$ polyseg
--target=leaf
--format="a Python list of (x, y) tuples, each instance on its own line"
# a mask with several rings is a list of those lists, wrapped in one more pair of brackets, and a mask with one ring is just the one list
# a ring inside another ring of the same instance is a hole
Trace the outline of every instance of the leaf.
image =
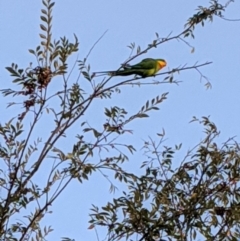
[(139, 113), (138, 115), (137, 113), (137, 117), (142, 118), (149, 117), (147, 114), (143, 113)]
[(148, 109), (149, 105), (149, 101), (147, 101), (146, 104), (146, 109)]
[(44, 0), (42, 1), (43, 5), (45, 5), (47, 7), (48, 7), (46, 2)]
[(46, 36), (42, 34), (39, 34), (41, 38), (46, 39)]
[(92, 224), (88, 227), (88, 229), (92, 229), (96, 226), (93, 224)]
[(47, 11), (44, 9), (42, 9), (41, 12), (46, 15), (47, 15)]
[(128, 145), (127, 147), (129, 151), (133, 154), (134, 150), (135, 152), (136, 150), (132, 145)]
[(47, 28), (42, 24), (40, 24), (40, 28), (44, 31), (47, 31)]
[(41, 45), (46, 46), (46, 42), (45, 41), (41, 41)]
[(29, 51), (30, 53), (35, 55), (35, 51), (31, 49), (29, 49)]
[(138, 55), (141, 51), (141, 49), (139, 45), (137, 48), (137, 53)]
[(111, 117), (112, 115), (111, 111), (109, 109), (105, 108), (105, 112), (104, 112), (107, 117)]
[(97, 139), (100, 135), (101, 137), (101, 133), (94, 129), (93, 130), (94, 135)]
[(85, 78), (90, 81), (91, 81), (91, 77), (89, 75), (86, 71), (83, 71), (82, 73)]
[(12, 75), (13, 76), (19, 76), (19, 75), (14, 69), (10, 67), (6, 67), (6, 68)]
[(156, 43), (157, 45), (157, 40), (154, 40), (152, 44), (153, 47), (157, 47), (157, 46)]
[(53, 66), (54, 64), (54, 68), (57, 69), (58, 67), (58, 62), (59, 61), (55, 60)]
[(55, 2), (54, 2), (49, 5), (49, 11), (55, 4)]
[(48, 22), (46, 17), (44, 16), (39, 17), (41, 18), (41, 20), (47, 23)]
[(83, 132), (88, 132), (92, 130), (92, 128), (87, 128), (83, 129)]
[(152, 106), (153, 105), (155, 101), (154, 97), (151, 102)]

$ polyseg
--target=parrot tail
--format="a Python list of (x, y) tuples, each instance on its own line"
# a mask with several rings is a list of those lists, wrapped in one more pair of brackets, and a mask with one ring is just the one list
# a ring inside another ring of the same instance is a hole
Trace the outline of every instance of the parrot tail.
[(114, 71), (109, 73), (113, 76), (123, 76), (134, 75), (132, 74), (136, 75), (140, 75), (140, 77), (143, 73), (144, 72), (140, 69), (123, 69), (125, 70)]
[(94, 71), (93, 76), (100, 76), (104, 75), (115, 76), (127, 76), (131, 75), (135, 74), (133, 75), (138, 75), (143, 76), (143, 70), (141, 69), (135, 69), (125, 68), (127, 69), (116, 71), (107, 71), (95, 72)]

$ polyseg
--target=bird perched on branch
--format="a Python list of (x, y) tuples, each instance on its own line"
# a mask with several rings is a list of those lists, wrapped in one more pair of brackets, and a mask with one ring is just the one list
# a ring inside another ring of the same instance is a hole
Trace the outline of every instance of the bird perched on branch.
[(167, 64), (165, 60), (163, 59), (158, 59), (146, 58), (137, 64), (133, 65), (129, 65), (125, 66), (123, 70), (113, 71), (109, 71), (95, 72), (94, 75), (97, 73), (104, 74), (108, 74), (112, 76), (120, 76), (137, 75), (141, 76), (143, 78), (153, 76), (160, 70), (166, 66)]

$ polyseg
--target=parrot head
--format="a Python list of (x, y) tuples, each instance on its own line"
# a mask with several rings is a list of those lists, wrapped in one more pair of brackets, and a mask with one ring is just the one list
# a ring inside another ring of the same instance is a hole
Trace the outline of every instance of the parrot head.
[(167, 62), (163, 59), (157, 59), (158, 65), (159, 65), (159, 69), (160, 69), (164, 68), (167, 64)]

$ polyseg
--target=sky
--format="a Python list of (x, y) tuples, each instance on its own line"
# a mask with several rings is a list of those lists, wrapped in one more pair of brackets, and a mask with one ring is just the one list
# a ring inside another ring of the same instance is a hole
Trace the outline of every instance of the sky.
[[(128, 167), (138, 173), (140, 164), (143, 157), (140, 150), (144, 141), (149, 136), (153, 137), (164, 128), (168, 139), (166, 144), (172, 145), (183, 143), (183, 152), (194, 146), (203, 138), (203, 130), (198, 124), (188, 122), (194, 117), (210, 116), (221, 132), (220, 143), (235, 135), (239, 142), (240, 124), (239, 104), (240, 76), (240, 21), (228, 21), (215, 17), (213, 22), (206, 22), (204, 27), (198, 25), (194, 31), (195, 39), (186, 39), (194, 49), (193, 54), (191, 48), (182, 42), (174, 40), (152, 49), (147, 53), (132, 61), (132, 64), (139, 62), (142, 58), (163, 58), (168, 62), (167, 70), (186, 64), (190, 66), (196, 63), (204, 63), (208, 61), (214, 62), (199, 69), (209, 80), (213, 88), (206, 90), (204, 80), (200, 81), (200, 74), (194, 70), (185, 71), (175, 75), (175, 79), (182, 82), (178, 84), (150, 85), (139, 87), (124, 86), (121, 90), (121, 94), (115, 95), (109, 100), (100, 100), (90, 108), (85, 118), (93, 125), (101, 126), (105, 119), (101, 113), (105, 106), (120, 106), (126, 109), (130, 115), (138, 112), (145, 103), (158, 95), (169, 92), (168, 99), (160, 105), (160, 111), (152, 112), (149, 119), (137, 120), (128, 126), (135, 132), (132, 136), (121, 140), (128, 141), (137, 148), (138, 154), (130, 159)], [(154, 40), (156, 31), (162, 37), (177, 35), (182, 31), (187, 20), (194, 14), (198, 6), (210, 6), (208, 1), (189, 0), (175, 1), (152, 0), (148, 1), (138, 0), (110, 0), (100, 1), (90, 0), (86, 1), (72, 0), (70, 1), (56, 1), (53, 11), (53, 38), (58, 39), (64, 36), (74, 41), (73, 33), (77, 36), (80, 42), (79, 53), (79, 59), (83, 59), (100, 36), (107, 30), (107, 32), (91, 53), (88, 60), (92, 71), (113, 70), (118, 68), (129, 56), (130, 50), (127, 46), (134, 42), (143, 49)], [(5, 66), (10, 66), (13, 62), (24, 68), (36, 60), (29, 54), (28, 49), (35, 49), (40, 41), (39, 35), (40, 11), (43, 6), (41, 1), (23, 0), (25, 1), (1, 0), (0, 5), (0, 30), (1, 34), (0, 43), (0, 89), (14, 87)], [(76, 181), (69, 186), (52, 207), (53, 214), (48, 216), (44, 223), (53, 227), (54, 231), (49, 235), (47, 240), (58, 240), (62, 237), (70, 237), (78, 241), (83, 240), (97, 240), (96, 235), (93, 230), (87, 230), (90, 204), (103, 205), (114, 196), (108, 192), (109, 185), (101, 175), (95, 174), (86, 182), (80, 184)], [(0, 96), (1, 106), (1, 123), (16, 115), (16, 111), (20, 107), (6, 108), (6, 104), (12, 99)], [(229, 4), (224, 16), (230, 19), (239, 19), (240, 0)], [(62, 88), (62, 84), (60, 80), (49, 87), (52, 92)], [(44, 130), (38, 129), (37, 135), (44, 137), (48, 132), (48, 128)], [(73, 137), (79, 134), (75, 129), (70, 129), (69, 136)], [(67, 140), (63, 140), (58, 143), (59, 147), (65, 147)], [(157, 76), (155, 80), (162, 80), (165, 76)], [(42, 125), (47, 125), (49, 120), (44, 119)], [(224, 5), (228, 0), (219, 2)], [(75, 61), (76, 56), (70, 60)], [(121, 191), (115, 195), (121, 195)]]

